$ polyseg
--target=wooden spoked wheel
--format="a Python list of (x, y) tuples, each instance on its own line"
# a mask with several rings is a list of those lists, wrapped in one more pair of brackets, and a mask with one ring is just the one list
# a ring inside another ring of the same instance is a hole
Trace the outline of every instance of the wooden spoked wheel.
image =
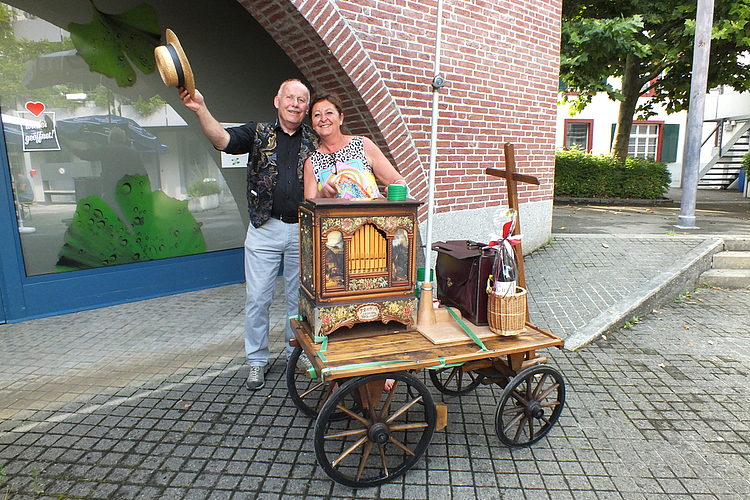
[(454, 396), (460, 396), (468, 393), (474, 390), (482, 381), (484, 376), (472, 371), (463, 371), (462, 366), (454, 366), (437, 369), (428, 370), (429, 376), (434, 386), (441, 392), (447, 395)]
[[(351, 379), (336, 390), (323, 406), (317, 419), (314, 431), (314, 446), (318, 462), (328, 476), (340, 484), (354, 488), (376, 486), (390, 481), (402, 475), (416, 463), (429, 445), (436, 426), (437, 412), (433, 399), (426, 386), (413, 375), (405, 372), (370, 375)], [(341, 403), (352, 398), (356, 399), (362, 409), (359, 413), (349, 410)], [(338, 412), (344, 412), (349, 417), (340, 421), (330, 418)], [(388, 391), (384, 390), (385, 379), (394, 379), (394, 386)]]
[[(287, 385), (289, 396), (297, 408), (306, 415), (312, 418), (317, 417), (321, 408), (336, 387), (334, 383), (323, 381), (319, 374), (314, 377), (299, 363), (299, 359), (303, 351), (301, 347), (297, 346), (294, 350), (287, 363)], [(335, 412), (332, 418), (343, 418), (346, 414), (339, 412)]]
[(496, 409), (495, 423), (496, 433), (500, 440), (508, 446), (519, 447), (528, 446), (538, 441), (547, 434), (558, 419), (563, 409), (565, 398), (565, 384), (561, 373), (552, 367), (544, 365), (536, 365), (519, 372), (506, 386)]

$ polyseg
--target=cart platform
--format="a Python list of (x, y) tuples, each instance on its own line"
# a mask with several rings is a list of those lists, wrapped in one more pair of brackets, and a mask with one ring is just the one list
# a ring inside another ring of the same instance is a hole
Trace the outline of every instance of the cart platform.
[(538, 361), (537, 350), (553, 347), (561, 347), (565, 341), (552, 334), (527, 322), (526, 331), (513, 336), (503, 336), (483, 337), (484, 350), (467, 335), (465, 342), (435, 345), (415, 329), (388, 329), (386, 325), (374, 325), (370, 328), (363, 328), (371, 325), (360, 325), (349, 331), (339, 331), (323, 344), (311, 342), (310, 326), (307, 322), (292, 318), (292, 326), (295, 331), (295, 339), (307, 355), (316, 371), (326, 381), (365, 375), (404, 370), (416, 370), (465, 363), (467, 369), (478, 369), (499, 364), (485, 361), (492, 358), (504, 357), (501, 366), (506, 365), (508, 369), (501, 369), (508, 376)]

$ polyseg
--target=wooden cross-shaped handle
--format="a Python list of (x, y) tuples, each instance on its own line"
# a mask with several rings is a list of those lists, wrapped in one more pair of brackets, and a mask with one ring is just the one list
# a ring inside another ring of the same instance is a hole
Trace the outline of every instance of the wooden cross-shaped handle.
[[(520, 234), (520, 217), (516, 184), (518, 182), (539, 185), (539, 179), (533, 176), (516, 173), (515, 168), (514, 148), (512, 143), (507, 143), (504, 145), (505, 161), (505, 170), (490, 168), (486, 169), (486, 174), (497, 177), (504, 178), (507, 184), (508, 200), (509, 208), (513, 209), (517, 215), (518, 219), (512, 234), (516, 235)], [(523, 262), (523, 255), (521, 243), (516, 244), (516, 254), (518, 266), (517, 284), (526, 289), (525, 276)], [(526, 315), (526, 321), (530, 321), (528, 306), (527, 302)]]

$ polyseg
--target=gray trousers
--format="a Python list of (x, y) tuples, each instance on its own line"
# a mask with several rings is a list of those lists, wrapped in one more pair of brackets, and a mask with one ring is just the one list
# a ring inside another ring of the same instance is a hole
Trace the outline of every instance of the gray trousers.
[(285, 322), (285, 336), (287, 356), (293, 351), (288, 342), (294, 336), (288, 319), (298, 314), (298, 295), (300, 284), (299, 245), (299, 225), (286, 223), (272, 218), (259, 228), (249, 225), (245, 242), (245, 268), (246, 288), (245, 345), (247, 361), (250, 365), (268, 365), (270, 355), (269, 346), (269, 309), (274, 297), (279, 267), (283, 259), (284, 267), (283, 274), (285, 285), (286, 313)]

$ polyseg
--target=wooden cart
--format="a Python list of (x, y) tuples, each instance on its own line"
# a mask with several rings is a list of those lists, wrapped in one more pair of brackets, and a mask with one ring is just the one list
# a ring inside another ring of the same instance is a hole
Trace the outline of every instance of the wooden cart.
[[(495, 411), (495, 431), (499, 439), (508, 446), (528, 446), (543, 438), (560, 417), (565, 399), (565, 385), (561, 372), (546, 364), (546, 359), (537, 351), (564, 345), (560, 338), (531, 324), (526, 309), (526, 331), (514, 336), (486, 336), (479, 341), (469, 336), (448, 345), (436, 345), (414, 328), (385, 324), (363, 324), (337, 331), (321, 342), (303, 318), (291, 319), (295, 334), (296, 347), (288, 365), (287, 382), (290, 397), (299, 410), (316, 420), (314, 431), (314, 448), (319, 465), (336, 482), (354, 488), (380, 485), (401, 476), (417, 462), (428, 446), (435, 431), (447, 426), (447, 407), (434, 401), (431, 393), (415, 372), (426, 369), (432, 382), (439, 391), (447, 395), (460, 396), (473, 390), (481, 384), (496, 384), (503, 389)], [(538, 183), (536, 178), (515, 174), (512, 146), (506, 144), (506, 171), (488, 169), (488, 174), (504, 177), (508, 182), (509, 206), (517, 209), (515, 181)], [(306, 370), (298, 360), (304, 351), (314, 367)], [(519, 248), (519, 285), (524, 286), (522, 254)]]

